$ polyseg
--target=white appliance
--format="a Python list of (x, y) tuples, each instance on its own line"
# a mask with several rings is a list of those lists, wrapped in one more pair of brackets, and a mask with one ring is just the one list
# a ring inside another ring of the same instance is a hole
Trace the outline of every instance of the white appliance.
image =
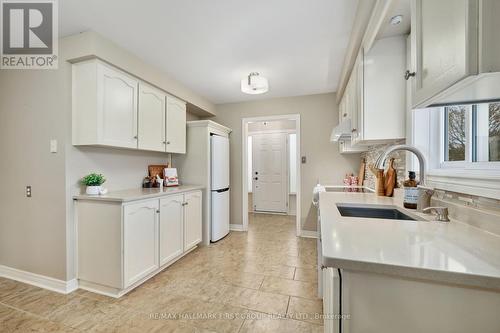
[(226, 236), (229, 232), (230, 218), (229, 219), (230, 210), (229, 206), (230, 200), (229, 167), (229, 138), (217, 135), (212, 135), (210, 139), (211, 143), (211, 234), (210, 238), (211, 242), (215, 242)]

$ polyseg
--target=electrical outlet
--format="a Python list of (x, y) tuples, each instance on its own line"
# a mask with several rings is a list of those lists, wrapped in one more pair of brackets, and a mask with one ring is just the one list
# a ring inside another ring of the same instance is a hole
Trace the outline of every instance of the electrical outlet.
[(32, 197), (32, 190), (31, 186), (27, 185), (29, 186), (26, 186), (26, 197)]

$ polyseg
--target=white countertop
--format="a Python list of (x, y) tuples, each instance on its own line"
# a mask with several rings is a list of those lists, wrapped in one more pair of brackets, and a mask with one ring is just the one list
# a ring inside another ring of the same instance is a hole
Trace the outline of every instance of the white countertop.
[(500, 237), (496, 235), (461, 222), (454, 220), (448, 223), (429, 221), (405, 221), (381, 219), (346, 217), (341, 216), (336, 205), (343, 203), (395, 205), (412, 214), (431, 221), (434, 216), (418, 213), (413, 210), (406, 210), (393, 198), (379, 197), (371, 193), (344, 193), (322, 192), (320, 196), (320, 208), (323, 263), (324, 266), (420, 279), (500, 290)]
[(139, 200), (151, 198), (159, 197), (167, 195), (178, 194), (191, 191), (203, 189), (203, 186), (195, 185), (179, 185), (181, 186), (169, 187), (164, 187), (162, 191), (158, 188), (139, 188), (124, 190), (117, 191), (113, 191), (103, 195), (89, 195), (83, 194), (74, 196), (73, 199), (78, 200), (110, 201), (113, 202), (126, 202)]

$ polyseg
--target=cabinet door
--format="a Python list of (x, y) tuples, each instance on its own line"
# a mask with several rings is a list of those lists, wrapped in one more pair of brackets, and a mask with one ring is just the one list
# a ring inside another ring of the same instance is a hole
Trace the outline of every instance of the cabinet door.
[(337, 333), (341, 332), (341, 321), (337, 318), (333, 317), (340, 315), (340, 281), (337, 269), (329, 267), (322, 269), (323, 297), (323, 312), (325, 316), (324, 323), (324, 333)]
[(99, 63), (97, 68), (98, 74), (97, 84), (98, 100), (98, 131), (99, 143), (105, 145), (128, 148), (137, 148), (137, 107), (138, 81), (130, 76), (124, 73), (109, 67), (105, 64)]
[(159, 237), (160, 245), (160, 266), (166, 264), (183, 253), (183, 242), (184, 232), (183, 228), (184, 218), (184, 197), (181, 193), (180, 195), (170, 196), (160, 200), (160, 224), (159, 229), (160, 239)]
[(186, 103), (168, 95), (167, 97), (167, 109), (166, 132), (166, 145), (167, 143), (166, 151), (173, 153), (186, 153)]
[(185, 194), (184, 219), (184, 251), (188, 250), (200, 243), (202, 239), (202, 194), (200, 190), (195, 192)]
[(166, 152), (165, 123), (166, 109), (165, 105), (166, 101), (166, 95), (161, 91), (141, 82), (139, 86), (138, 135), (138, 149)]
[(158, 256), (159, 252), (158, 245), (158, 217), (159, 205), (158, 200), (147, 201), (124, 206), (124, 242), (123, 246), (124, 258), (124, 288), (126, 288), (155, 270), (159, 267), (159, 263)]
[(355, 100), (355, 105), (351, 114), (351, 140), (353, 144), (356, 144), (363, 140), (363, 124), (364, 102), (364, 63), (363, 65), (364, 57), (364, 50), (365, 49), (361, 48), (356, 59), (354, 67), (352, 74), (356, 78), (354, 84), (352, 88), (353, 93), (353, 97)]
[(415, 53), (416, 69), (415, 104), (421, 103), (446, 89), (467, 76), (477, 73), (478, 54), (477, 49), (478, 27), (478, 0), (414, 0), (413, 6), (412, 31), (416, 32), (413, 49)]

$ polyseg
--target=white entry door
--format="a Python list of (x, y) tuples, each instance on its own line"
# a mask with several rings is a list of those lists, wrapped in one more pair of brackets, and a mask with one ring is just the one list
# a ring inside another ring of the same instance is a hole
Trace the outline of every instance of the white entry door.
[(273, 212), (287, 213), (288, 181), (287, 133), (266, 133), (252, 136), (252, 159), (253, 197), (254, 211)]

